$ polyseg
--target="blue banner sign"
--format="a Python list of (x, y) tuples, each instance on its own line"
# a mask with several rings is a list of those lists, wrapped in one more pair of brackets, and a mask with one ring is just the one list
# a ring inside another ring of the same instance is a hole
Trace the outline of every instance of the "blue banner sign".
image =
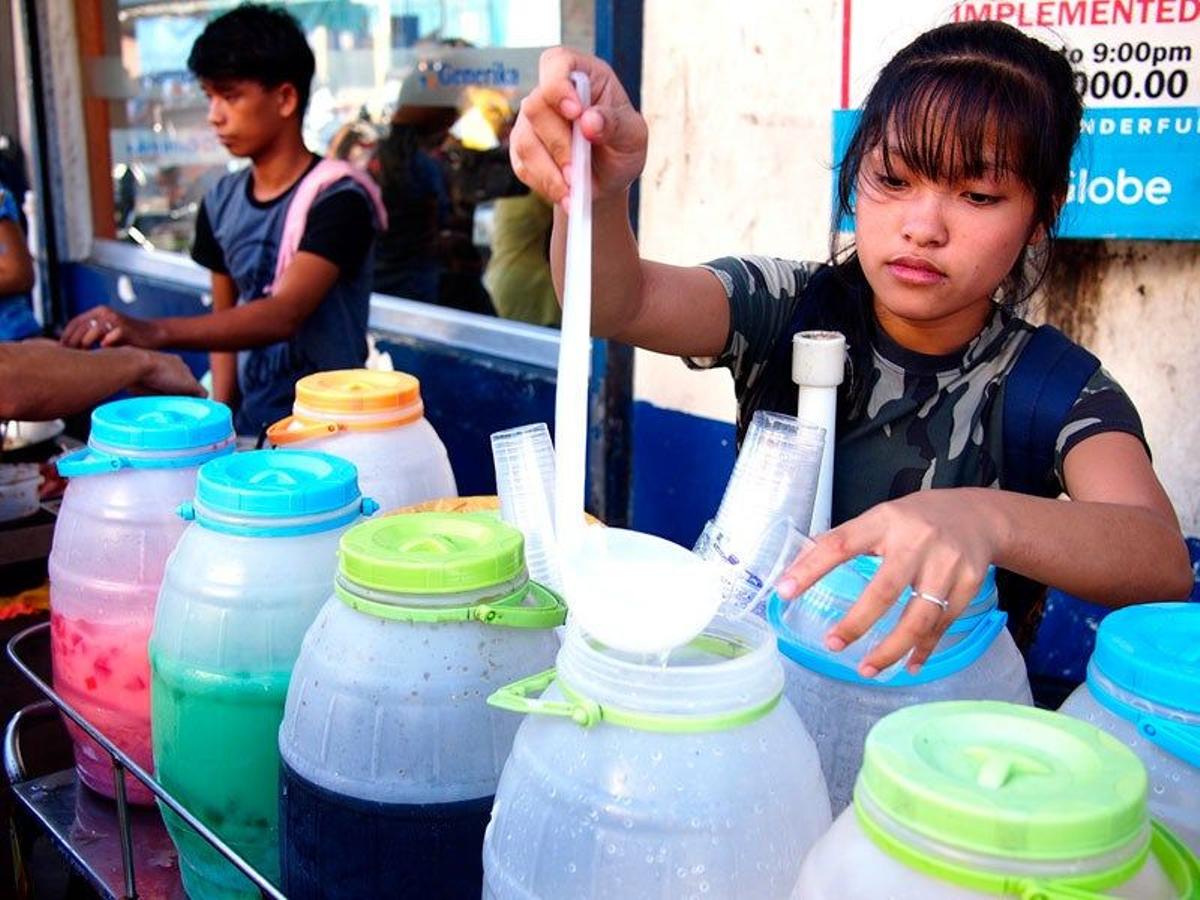
[[(1060, 223), (1060, 235), (1069, 238), (1115, 238), (1192, 240), (1200, 238), (1200, 108), (1158, 107), (1088, 109), (1085, 113), (1081, 139), (1074, 155), (1067, 200)], [(839, 163), (859, 117), (856, 110), (835, 110), (833, 117), (834, 161)]]
[(1003, 2), (984, 0), (841, 0), (842, 42), (840, 104), (833, 117), (835, 162), (848, 141), (867, 91), (888, 59), (922, 32), (947, 22), (998, 21), (1014, 26), (1064, 53), (1075, 74), (1075, 86), (1085, 105), (1081, 139), (1073, 159), (1067, 200), (1062, 213), (1060, 234), (1072, 238), (1200, 240), (1200, 12), (1200, 0), (1034, 0)]

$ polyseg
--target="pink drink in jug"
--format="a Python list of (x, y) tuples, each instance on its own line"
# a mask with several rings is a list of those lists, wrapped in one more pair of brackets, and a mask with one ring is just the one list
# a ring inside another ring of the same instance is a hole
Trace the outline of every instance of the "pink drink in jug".
[[(150, 679), (147, 644), (153, 625), (155, 606), (166, 562), (187, 525), (175, 510), (194, 495), (198, 466), (206, 460), (234, 451), (229, 409), (211, 401), (172, 397), (145, 397), (105, 404), (93, 413), (89, 447), (61, 459), (58, 471), (70, 479), (57, 521), (49, 563), (51, 614), (51, 652), (56, 690), (90, 724), (147, 772), (153, 774), (150, 722)], [(80, 780), (93, 790), (112, 798), (116, 793), (111, 756), (95, 741), (68, 720)], [(125, 778), (127, 797), (133, 803), (150, 804), (154, 795), (135, 778)]]
[[(55, 686), (64, 699), (103, 734), (125, 751), (149, 773), (153, 769), (148, 723), (150, 715), (149, 665), (146, 651), (152, 620), (115, 623), (51, 614), (52, 656)], [(76, 726), (68, 721), (68, 729), (75, 744), (76, 761), (80, 778), (94, 790), (110, 795), (115, 791), (111, 761), (107, 753)], [(130, 779), (127, 784), (128, 797), (136, 802), (149, 802), (153, 799), (139, 782)]]

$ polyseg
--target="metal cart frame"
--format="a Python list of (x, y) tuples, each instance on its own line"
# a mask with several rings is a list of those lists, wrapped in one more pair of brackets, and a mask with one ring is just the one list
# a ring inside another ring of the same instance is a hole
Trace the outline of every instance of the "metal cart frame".
[[(152, 792), (160, 804), (173, 812), (253, 883), (266, 898), (286, 900), (285, 895), (224, 842), (126, 754), (111, 742), (68, 703), (22, 659), (19, 649), (26, 640), (49, 635), (49, 622), (29, 627), (12, 637), (6, 648), (7, 656), (17, 668), (47, 699), (21, 709), (11, 719), (5, 731), (3, 753), (5, 771), (19, 802), (50, 832), (58, 847), (98, 890), (124, 898), (138, 898), (135, 867), (135, 835), (163, 828), (158, 811), (132, 809), (126, 797), (126, 778), (130, 775)], [(90, 859), (68, 835), (59, 833), (45, 814), (43, 800), (48, 793), (60, 792), (73, 801), (79, 791), (86, 791), (78, 782), (72, 770), (35, 778), (29, 777), (21, 744), (22, 727), (31, 721), (53, 717), (57, 711), (71, 720), (109, 755), (112, 765), (115, 793), (115, 811), (122, 871), (123, 894), (115, 895), (101, 874), (96, 872)]]

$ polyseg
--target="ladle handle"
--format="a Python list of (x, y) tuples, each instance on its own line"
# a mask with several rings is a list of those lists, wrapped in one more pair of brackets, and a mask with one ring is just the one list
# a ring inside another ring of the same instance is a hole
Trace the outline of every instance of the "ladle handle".
[[(582, 530), (585, 488), (588, 388), (591, 352), (592, 252), (592, 193), (591, 148), (577, 119), (573, 127), (571, 149), (571, 187), (566, 250), (562, 321), (556, 390), (555, 425), (556, 478), (555, 489), (555, 520), (559, 548), (566, 552), (577, 543)], [(573, 71), (571, 78), (584, 110), (591, 104), (590, 83), (586, 74)]]

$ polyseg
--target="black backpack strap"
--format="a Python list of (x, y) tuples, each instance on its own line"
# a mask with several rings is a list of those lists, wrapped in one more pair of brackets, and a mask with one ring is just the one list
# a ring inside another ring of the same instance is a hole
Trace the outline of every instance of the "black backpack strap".
[[(1100, 365), (1096, 357), (1051, 326), (1044, 325), (1035, 330), (1005, 379), (1002, 415), (1002, 443), (1001, 488), (1042, 497), (1056, 497), (1061, 490), (1053, 474), (1056, 443), (1065, 420), (1081, 391)], [(996, 573), (1002, 606), (1009, 614), (1009, 628), (1022, 651), (1030, 654), (1030, 675), (1036, 699), (1044, 701), (1060, 688), (1043, 674), (1034, 658), (1040, 654), (1031, 648), (1041, 628), (1046, 602), (1046, 586), (1002, 569)], [(1061, 651), (1075, 656), (1078, 639), (1071, 639)]]
[(1039, 496), (1056, 496), (1058, 492), (1052, 477), (1057, 439), (1067, 415), (1085, 386), (1100, 366), (1099, 360), (1091, 353), (1073, 342), (1051, 325), (1042, 325), (1034, 331), (1005, 380), (1002, 419), (1003, 458), (1001, 484), (1004, 489)]
[(793, 343), (792, 338), (796, 333), (814, 330), (830, 330), (845, 331), (840, 319), (849, 300), (843, 278), (832, 266), (822, 265), (813, 272), (801, 292), (789, 323), (780, 335), (770, 353), (757, 389), (742, 400), (746, 408), (739, 417), (737, 441), (740, 448), (753, 413), (761, 409), (795, 415), (797, 401), (797, 386), (791, 381)]

